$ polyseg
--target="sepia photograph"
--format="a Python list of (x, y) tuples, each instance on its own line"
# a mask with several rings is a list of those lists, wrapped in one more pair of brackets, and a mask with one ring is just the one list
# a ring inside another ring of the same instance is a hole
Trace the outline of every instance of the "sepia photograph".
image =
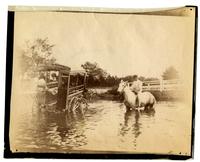
[(12, 61), (12, 71), (11, 90), (8, 127), (9, 149), (10, 153), (42, 153), (117, 154), (166, 155), (192, 157), (193, 151), (193, 133), (195, 70), (195, 55), (196, 7), (186, 7), (167, 9), (144, 10), (122, 9), (83, 8), (29, 7), (22, 7), (12, 6), (9, 10), (13, 17), (13, 45), (9, 44), (7, 46), (13, 46)]

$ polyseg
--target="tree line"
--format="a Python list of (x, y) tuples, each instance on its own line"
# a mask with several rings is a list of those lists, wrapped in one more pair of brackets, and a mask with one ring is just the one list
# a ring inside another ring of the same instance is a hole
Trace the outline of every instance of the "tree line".
[[(53, 56), (53, 47), (56, 45), (49, 43), (48, 37), (43, 39), (39, 38), (33, 41), (26, 41), (24, 48), (20, 56), (21, 70), (22, 75), (27, 72), (28, 72), (33, 75), (34, 70), (40, 65), (49, 65), (53, 64), (57, 61), (56, 60)], [(133, 81), (134, 75), (130, 75), (123, 77), (114, 76), (110, 74), (103, 69), (95, 62), (93, 63), (88, 61), (81, 65), (81, 66), (87, 73), (88, 77), (87, 78), (87, 85), (90, 87), (109, 87), (118, 85), (121, 79), (125, 81)], [(162, 77), (164, 80), (169, 79), (176, 79), (179, 77), (178, 72), (173, 66), (169, 66), (163, 73)], [(152, 78), (142, 76), (138, 76), (141, 81), (143, 81), (160, 80), (157, 78)]]
[[(87, 61), (82, 65), (81, 65), (83, 69), (87, 72), (88, 75), (87, 80), (87, 85), (90, 87), (106, 87), (115, 86), (119, 84), (120, 80), (129, 81), (129, 82), (133, 81), (134, 77), (135, 77), (134, 75), (130, 75), (123, 77), (119, 77), (111, 75), (101, 68), (99, 66), (96, 62), (92, 63)], [(164, 71), (162, 76), (163, 80), (174, 79), (179, 79), (178, 72), (173, 66), (170, 66)], [(159, 80), (159, 78), (151, 77), (138, 76), (138, 79), (142, 81), (148, 81), (155, 80)]]

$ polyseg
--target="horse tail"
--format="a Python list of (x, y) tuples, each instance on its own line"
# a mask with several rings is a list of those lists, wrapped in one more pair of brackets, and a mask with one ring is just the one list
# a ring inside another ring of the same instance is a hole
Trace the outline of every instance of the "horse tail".
[(153, 108), (156, 103), (156, 100), (153, 94), (150, 93), (150, 102), (149, 103), (152, 108)]

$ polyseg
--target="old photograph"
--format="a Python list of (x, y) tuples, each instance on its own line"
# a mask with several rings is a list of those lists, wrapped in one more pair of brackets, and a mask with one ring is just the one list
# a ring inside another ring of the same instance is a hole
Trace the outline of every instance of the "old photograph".
[(60, 10), (56, 8), (18, 8), (13, 7), (14, 15), (14, 29), (12, 81), (10, 107), (9, 144), (11, 152), (16, 153), (94, 153), (156, 154), (161, 155), (169, 155), (192, 156), (192, 126), (193, 100), (195, 48), (195, 7), (185, 7), (174, 9), (167, 9), (147, 11), (136, 11), (121, 9), (75, 9), (71, 8)]

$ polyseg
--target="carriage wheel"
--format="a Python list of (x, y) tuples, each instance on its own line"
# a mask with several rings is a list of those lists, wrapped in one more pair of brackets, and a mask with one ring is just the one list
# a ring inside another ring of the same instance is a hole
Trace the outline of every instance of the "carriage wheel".
[(79, 98), (79, 102), (80, 104), (79, 109), (83, 115), (85, 113), (88, 107), (88, 104), (86, 99), (82, 96)]
[(68, 112), (75, 112), (79, 110), (82, 112), (80, 113), (84, 113), (86, 111), (87, 105), (88, 107), (87, 101), (84, 97), (83, 99), (83, 96), (77, 96), (79, 97), (74, 97), (70, 100), (68, 110)]
[(70, 101), (69, 103), (68, 112), (75, 112), (78, 107), (79, 107), (78, 98), (77, 97), (73, 97)]

